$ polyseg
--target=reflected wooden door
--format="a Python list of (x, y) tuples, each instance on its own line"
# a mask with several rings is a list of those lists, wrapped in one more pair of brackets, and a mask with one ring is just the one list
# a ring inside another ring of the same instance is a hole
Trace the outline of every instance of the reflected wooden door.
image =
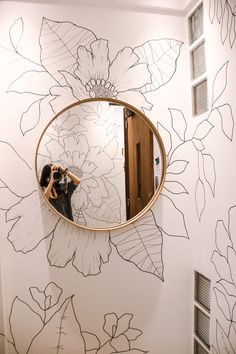
[(153, 158), (153, 135), (152, 131), (144, 119), (134, 112), (124, 109), (125, 135), (125, 147), (126, 167), (125, 165), (126, 173), (126, 190), (127, 212), (127, 220), (138, 214), (148, 203), (151, 199), (154, 193), (154, 181)]

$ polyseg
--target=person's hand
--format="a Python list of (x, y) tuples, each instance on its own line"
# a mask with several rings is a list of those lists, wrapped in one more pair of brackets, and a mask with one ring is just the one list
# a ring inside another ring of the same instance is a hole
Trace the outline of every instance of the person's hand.
[(52, 170), (62, 172), (60, 173), (64, 174), (66, 169), (64, 169), (60, 164), (56, 164), (52, 166)]
[(56, 164), (51, 167), (51, 171), (50, 178), (53, 183), (61, 179), (61, 175), (59, 178), (55, 178), (54, 176), (55, 172), (60, 172), (62, 175), (63, 171), (63, 170), (61, 166), (57, 164)]

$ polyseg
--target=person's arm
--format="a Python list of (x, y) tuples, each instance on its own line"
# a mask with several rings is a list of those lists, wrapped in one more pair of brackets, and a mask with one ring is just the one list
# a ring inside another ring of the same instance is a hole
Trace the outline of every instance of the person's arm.
[(46, 188), (43, 189), (44, 196), (45, 196), (48, 201), (51, 195), (51, 192), (53, 185), (55, 181), (53, 177), (53, 173), (54, 171), (51, 172), (50, 180)]
[(63, 170), (65, 171), (61, 173), (66, 173), (66, 175), (70, 178), (74, 185), (79, 185), (80, 183), (80, 179), (67, 168)]

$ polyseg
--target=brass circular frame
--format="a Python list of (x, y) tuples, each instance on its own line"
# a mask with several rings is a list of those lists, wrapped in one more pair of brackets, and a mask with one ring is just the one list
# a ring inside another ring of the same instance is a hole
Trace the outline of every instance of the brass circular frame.
[[(44, 199), (50, 208), (58, 214), (62, 218), (68, 222), (74, 225), (83, 229), (94, 231), (108, 231), (118, 229), (126, 226), (136, 221), (142, 217), (151, 207), (157, 199), (160, 194), (163, 187), (164, 182), (166, 174), (166, 154), (163, 142), (159, 133), (151, 121), (139, 110), (135, 107), (128, 103), (121, 100), (109, 98), (88, 98), (73, 103), (67, 106), (57, 113), (50, 121), (46, 126), (43, 131), (40, 137), (39, 141), (37, 145), (35, 157), (35, 169), (38, 186), (42, 194)], [(140, 212), (130, 219), (125, 222), (119, 224), (114, 226), (101, 228), (91, 227), (85, 225), (81, 225), (75, 222), (70, 220), (57, 211), (46, 198), (43, 193), (39, 182), (39, 178), (37, 172), (37, 156), (39, 148), (40, 143), (43, 137), (45, 132), (50, 125), (58, 116), (62, 114), (66, 111), (78, 105), (85, 103), (98, 101), (103, 101), (122, 105), (127, 108), (139, 115), (146, 121), (155, 136), (159, 146), (160, 150), (162, 164), (161, 169), (161, 176), (158, 187), (155, 192), (152, 198), (149, 202)]]

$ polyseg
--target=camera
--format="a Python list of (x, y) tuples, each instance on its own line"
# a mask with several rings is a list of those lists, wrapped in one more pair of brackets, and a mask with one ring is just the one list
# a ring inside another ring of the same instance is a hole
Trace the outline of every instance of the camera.
[(63, 174), (59, 171), (55, 171), (54, 173), (53, 171), (53, 178), (56, 180), (61, 179), (62, 175)]

